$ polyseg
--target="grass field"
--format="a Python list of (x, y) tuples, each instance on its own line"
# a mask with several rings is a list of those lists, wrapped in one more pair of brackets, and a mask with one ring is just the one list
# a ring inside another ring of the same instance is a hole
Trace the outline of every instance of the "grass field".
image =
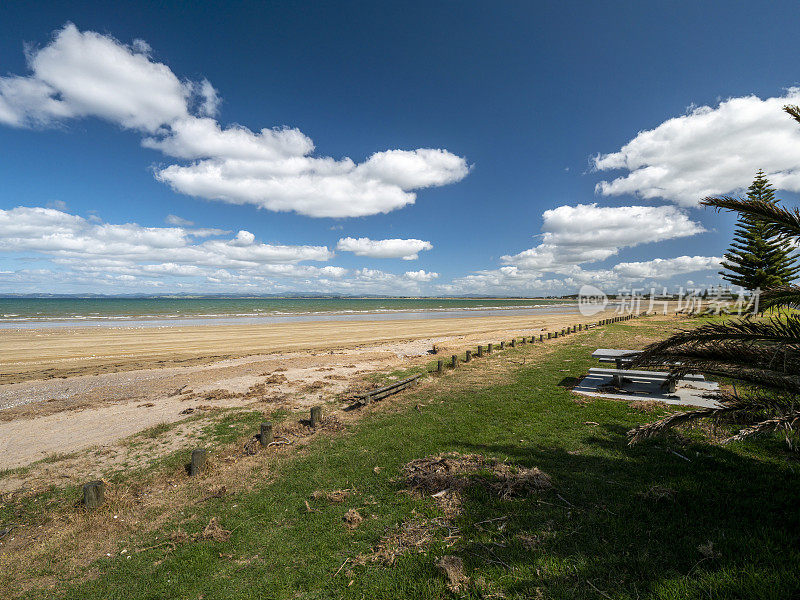
[[(271, 458), (265, 473), (250, 469), (246, 488), (219, 498), (196, 498), (144, 533), (130, 532), (108, 556), (97, 559), (67, 581), (52, 564), (29, 565), (27, 574), (52, 587), (28, 591), (28, 596), (84, 599), (413, 598), (788, 598), (800, 595), (800, 471), (800, 462), (776, 437), (722, 447), (709, 442), (706, 430), (684, 431), (630, 448), (625, 431), (667, 413), (662, 409), (604, 400), (583, 401), (568, 389), (593, 363), (589, 355), (596, 347), (629, 347), (633, 336), (642, 343), (665, 336), (674, 323), (654, 319), (618, 324), (558, 341), (545, 349), (537, 345), (509, 349), (470, 363), (434, 382), (372, 406), (342, 431), (312, 436), (306, 447)], [(400, 468), (413, 459), (452, 452), (498, 458), (522, 467), (537, 467), (552, 478), (552, 489), (503, 499), (475, 478), (463, 493), (461, 508), (453, 515), (431, 496), (410, 494)], [(400, 554), (392, 565), (370, 560), (377, 546), (413, 525), (423, 542)], [(0, 508), (0, 520), (47, 518), (34, 506), (54, 498), (55, 510), (66, 510), (70, 490)], [(218, 444), (239, 444), (261, 415), (228, 416), (213, 433)], [(462, 558), (466, 580), (453, 592), (436, 564), (444, 554)], [(182, 485), (178, 455), (152, 468), (166, 470)], [(11, 595), (25, 574), (0, 574), (0, 585)], [(215, 541), (201, 538), (212, 517), (225, 532)], [(347, 528), (342, 519), (351, 508), (365, 518), (355, 529)], [(347, 490), (341, 503), (319, 493)], [(80, 551), (81, 541), (75, 538), (65, 551)], [(2, 568), (15, 569), (13, 557), (6, 556)], [(210, 487), (215, 476), (213, 469), (205, 478)]]

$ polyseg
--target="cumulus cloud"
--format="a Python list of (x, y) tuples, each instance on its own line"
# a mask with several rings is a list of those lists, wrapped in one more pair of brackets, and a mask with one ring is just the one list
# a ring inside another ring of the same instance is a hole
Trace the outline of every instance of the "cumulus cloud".
[(650, 279), (665, 279), (683, 274), (700, 271), (716, 270), (721, 267), (722, 257), (694, 256), (682, 256), (674, 258), (666, 259), (657, 258), (649, 261), (637, 262), (623, 262), (615, 265), (612, 270), (621, 277), (629, 280)]
[(593, 162), (597, 170), (622, 170), (628, 173), (609, 181), (600, 181), (595, 189), (603, 195), (635, 194), (646, 199), (660, 198), (687, 206), (696, 205), (704, 196), (731, 193), (747, 188), (757, 169), (763, 169), (770, 180), (777, 188), (800, 193), (800, 127), (781, 110), (785, 104), (800, 104), (800, 88), (789, 88), (783, 96), (763, 99), (753, 96), (730, 98), (713, 107), (703, 106), (694, 108), (684, 115), (667, 120), (651, 130), (641, 131), (618, 151), (596, 156)]
[[(423, 270), (397, 274), (366, 268), (351, 270), (335, 265), (316, 265), (307, 263), (328, 262), (335, 254), (325, 246), (268, 244), (260, 242), (252, 231), (240, 230), (234, 235), (224, 231), (194, 229), (187, 226), (148, 227), (133, 223), (108, 223), (50, 208), (34, 207), (19, 207), (0, 211), (0, 253), (10, 254), (6, 264), (13, 264), (16, 255), (24, 256), (24, 263), (41, 262), (46, 268), (37, 269), (25, 268), (0, 271), (0, 292), (60, 292), (105, 291), (111, 293), (143, 291), (242, 292), (263, 293), (267, 292), (302, 291), (361, 294), (365, 293), (388, 294), (419, 293), (421, 287), (439, 276)], [(209, 238), (198, 242), (197, 237)]]
[(192, 231), (179, 227), (144, 227), (134, 223), (119, 224), (95, 223), (81, 217), (53, 209), (34, 207), (19, 207), (9, 210), (0, 210), (0, 251), (9, 252), (25, 251), (52, 256), (72, 263), (107, 268), (150, 264), (161, 265), (191, 265), (201, 267), (220, 267), (257, 268), (264, 265), (285, 264), (296, 264), (303, 261), (328, 261), (334, 254), (325, 246), (304, 246), (278, 245), (258, 243), (251, 232), (241, 231), (232, 239), (210, 239), (200, 243), (193, 242)]
[(153, 60), (151, 48), (141, 39), (127, 45), (107, 35), (81, 31), (69, 23), (56, 33), (49, 45), (29, 53), (30, 76), (0, 76), (0, 122), (16, 127), (45, 126), (72, 118), (95, 116), (144, 134), (142, 145), (183, 161), (156, 170), (155, 177), (179, 193), (237, 204), (250, 204), (273, 211), (292, 211), (312, 217), (354, 217), (390, 212), (416, 202), (416, 190), (458, 182), (469, 173), (467, 160), (444, 149), (389, 150), (374, 153), (363, 162), (314, 155), (314, 144), (306, 134), (290, 127), (268, 127), (256, 132), (240, 125), (223, 126), (215, 119), (220, 103), (219, 93), (208, 80), (194, 81), (180, 80), (169, 67)]
[(542, 242), (535, 247), (516, 254), (501, 257), (501, 261), (508, 265), (539, 272), (561, 272), (577, 264), (601, 261), (615, 255), (623, 248), (694, 235), (705, 231), (701, 224), (691, 220), (681, 209), (668, 205), (656, 207), (641, 206), (602, 207), (595, 203), (572, 206), (562, 206), (543, 212)]
[(375, 258), (401, 258), (405, 260), (417, 260), (419, 251), (430, 250), (434, 247), (430, 242), (417, 239), (395, 239), (373, 240), (366, 237), (360, 238), (347, 237), (339, 240), (336, 249), (340, 251), (352, 252), (358, 256), (365, 256)]
[(429, 282), (439, 277), (439, 273), (433, 272), (427, 272), (423, 270), (419, 270), (417, 271), (411, 271), (405, 272), (404, 276), (409, 279), (414, 281), (421, 282)]

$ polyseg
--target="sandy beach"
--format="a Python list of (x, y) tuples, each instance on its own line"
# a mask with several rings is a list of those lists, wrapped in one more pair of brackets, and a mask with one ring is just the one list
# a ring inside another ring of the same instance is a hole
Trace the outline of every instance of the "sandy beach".
[[(124, 454), (116, 442), (155, 425), (185, 420), (204, 411), (223, 408), (267, 405), (293, 411), (307, 410), (310, 405), (357, 392), (371, 372), (422, 365), (433, 358), (427, 352), (435, 343), (444, 357), (476, 345), (558, 329), (581, 322), (611, 316), (612, 311), (587, 319), (573, 313), (387, 321), (323, 322), (148, 328), (83, 328), (4, 331), (0, 343), (0, 469), (20, 468), (55, 454), (67, 454), (93, 447), (96, 451), (80, 460), (72, 460), (79, 475), (113, 463)], [(0, 478), (0, 490), (21, 486), (23, 478)], [(53, 470), (64, 472), (64, 463), (56, 467), (40, 466), (42, 476)], [(35, 479), (29, 472), (24, 479), (29, 482)]]

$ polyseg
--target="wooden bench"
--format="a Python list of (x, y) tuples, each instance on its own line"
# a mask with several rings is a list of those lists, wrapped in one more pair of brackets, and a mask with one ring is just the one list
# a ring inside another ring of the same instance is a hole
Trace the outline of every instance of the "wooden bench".
[[(676, 380), (669, 377), (669, 373), (665, 372), (646, 371), (619, 369), (589, 368), (589, 375), (594, 376), (611, 376), (613, 385), (622, 388), (625, 380), (632, 381), (638, 380), (650, 383), (656, 383), (667, 384), (669, 393), (675, 393), (675, 388)], [(692, 381), (705, 381), (704, 375), (699, 374), (688, 374), (680, 378), (683, 380)]]

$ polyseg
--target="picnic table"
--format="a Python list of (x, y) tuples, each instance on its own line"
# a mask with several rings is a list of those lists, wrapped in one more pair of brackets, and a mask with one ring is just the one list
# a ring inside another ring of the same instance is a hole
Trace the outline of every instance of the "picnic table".
[[(609, 369), (591, 368), (589, 371), (591, 375), (600, 376), (610, 376), (613, 384), (621, 389), (626, 381), (638, 380), (663, 383), (670, 393), (674, 393), (676, 381), (665, 372), (645, 371), (630, 371), (631, 361), (643, 352), (637, 350), (617, 349), (607, 349), (601, 348), (593, 351), (592, 356), (600, 362), (615, 363), (616, 369)], [(700, 375), (690, 375), (686, 374), (681, 379), (700, 381), (704, 381), (704, 377)]]
[(621, 349), (607, 349), (601, 348), (596, 350), (592, 353), (592, 357), (598, 359), (599, 362), (615, 363), (617, 369), (624, 369), (630, 366), (630, 364), (635, 357), (641, 353), (642, 351)]

